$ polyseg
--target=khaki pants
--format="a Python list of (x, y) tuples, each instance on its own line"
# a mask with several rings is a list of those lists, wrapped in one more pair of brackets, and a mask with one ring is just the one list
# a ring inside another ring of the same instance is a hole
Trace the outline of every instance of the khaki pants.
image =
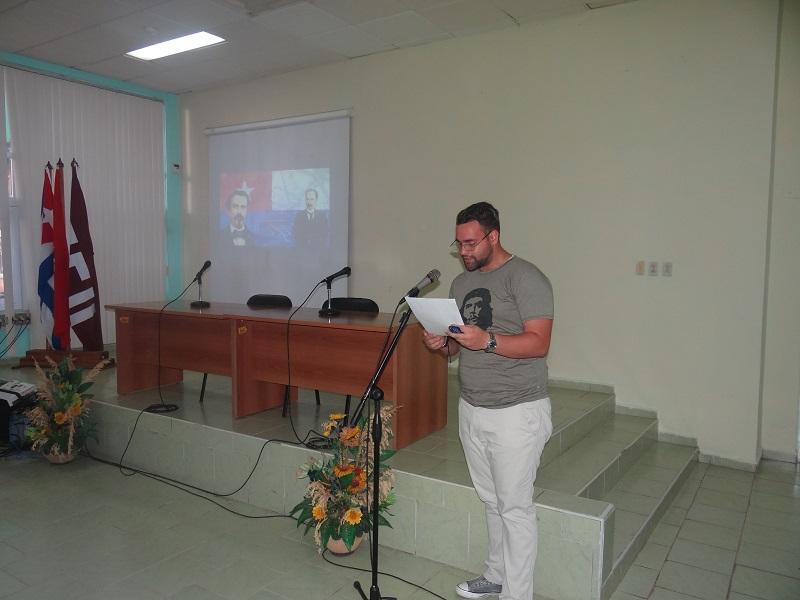
[(503, 585), (500, 600), (533, 600), (533, 573), (537, 552), (537, 528), (535, 504), (533, 500), (534, 482), (544, 446), (552, 432), (551, 407), (549, 397), (500, 409), (477, 408), (460, 399), (459, 404), (459, 433), (473, 485), (486, 510), (488, 537), (488, 556), (484, 577), (491, 582)]

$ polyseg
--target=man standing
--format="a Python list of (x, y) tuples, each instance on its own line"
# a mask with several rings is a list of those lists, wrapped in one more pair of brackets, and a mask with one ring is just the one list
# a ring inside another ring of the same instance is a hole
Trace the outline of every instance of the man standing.
[(500, 243), (499, 213), (490, 203), (480, 202), (464, 209), (457, 214), (455, 243), (466, 270), (453, 281), (449, 294), (461, 308), (464, 325), (459, 333), (442, 336), (425, 333), (424, 342), (428, 349), (451, 355), (460, 351), (459, 375), (461, 387), (459, 405), (459, 433), (474, 487), (486, 510), (488, 533), (488, 557), (483, 575), (457, 585), (456, 592), (460, 597), (473, 599), (498, 594), (501, 600), (533, 600), (533, 569), (537, 552), (537, 526), (533, 490), (536, 473), (544, 446), (552, 432), (551, 409), (547, 389), (546, 356), (549, 348), (553, 317), (553, 297), (550, 281), (536, 266), (507, 252)]

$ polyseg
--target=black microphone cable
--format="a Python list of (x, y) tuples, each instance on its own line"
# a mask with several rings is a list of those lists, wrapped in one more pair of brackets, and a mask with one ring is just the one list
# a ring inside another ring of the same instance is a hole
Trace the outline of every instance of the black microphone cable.
[[(386, 576), (407, 584), (425, 592), (442, 600), (446, 600), (448, 599), (423, 586), (393, 574), (381, 571), (377, 571), (378, 575)], [(366, 569), (349, 565), (338, 563), (331, 560), (327, 557), (328, 550), (326, 547), (321, 554), (322, 558), (331, 565), (338, 567), (371, 574), (371, 569)]]
[[(292, 418), (291, 403), (290, 398), (287, 404), (287, 411), (291, 428), (297, 442), (305, 447), (316, 450), (325, 449), (330, 447), (330, 442), (319, 432), (311, 428), (302, 440), (298, 434)], [(285, 394), (288, 396), (291, 392), (291, 367), (290, 344), (290, 331), (291, 321), (294, 316), (308, 301), (314, 293), (325, 281), (324, 278), (314, 286), (300, 305), (291, 312), (286, 325), (286, 353), (287, 375), (287, 386)], [(311, 438), (312, 433), (315, 437)]]
[(263, 453), (269, 443), (276, 442), (285, 443), (291, 445), (303, 445), (296, 442), (274, 438), (266, 440), (262, 445), (252, 468), (243, 482), (233, 491), (224, 493), (216, 492), (172, 478), (129, 466), (124, 465), (123, 461), (132, 441), (140, 420), (146, 409), (141, 409), (138, 414), (130, 435), (119, 461), (115, 462), (93, 456), (87, 449), (86, 454), (92, 459), (102, 463), (117, 467), (122, 475), (126, 477), (131, 477), (138, 474), (155, 480), (208, 501), (233, 514), (248, 518), (265, 518), (290, 517), (290, 515), (277, 514), (269, 515), (250, 515), (241, 513), (215, 501), (211, 498), (202, 495), (198, 492), (218, 498), (226, 498), (234, 495), (243, 489), (251, 479), (260, 463)]
[[(18, 325), (12, 321), (11, 326), (4, 336), (0, 340), (0, 345), (2, 345), (12, 332)], [(13, 344), (8, 344), (0, 355), (0, 359), (6, 354), (8, 350)]]
[[(225, 493), (220, 493), (141, 469), (123, 465), (124, 458), (131, 444), (140, 420), (149, 407), (140, 410), (122, 454), (118, 462), (109, 461), (92, 455), (87, 449), (85, 454), (95, 461), (117, 467), (123, 476), (130, 477), (139, 474), (207, 501), (232, 514), (249, 519), (294, 518), (290, 515), (281, 514), (259, 515), (250, 515), (236, 511), (209, 497), (226, 498), (234, 495), (243, 489), (251, 479), (259, 465), (265, 449), (270, 443), (275, 442), (315, 449), (309, 437), (312, 433), (324, 440), (329, 441), (322, 434), (312, 429), (307, 433), (304, 439), (300, 439), (292, 421), (290, 404), (289, 409), (290, 424), (297, 440), (296, 442), (276, 438), (265, 440), (251, 470), (245, 479), (235, 490)], [(291, 319), (307, 302), (316, 290), (324, 281), (320, 281), (311, 291), (301, 304), (292, 312), (287, 320), (287, 386), (291, 385), (291, 372), (289, 348), (289, 330)], [(376, 368), (390, 340), (392, 327), (398, 310), (404, 300), (400, 300), (394, 310), (383, 345), (376, 364)], [(393, 574), (379, 571), (380, 575), (391, 577), (443, 599), (443, 597), (424, 587)], [(160, 318), (166, 308), (184, 295), (194, 281), (193, 279), (178, 296), (164, 305), (159, 312), (159, 344), (158, 363), (160, 372)], [(323, 553), (324, 560), (335, 566), (369, 573), (372, 571), (333, 562), (325, 556), (327, 549)], [(368, 440), (371, 432), (371, 406), (368, 406), (366, 419)], [(366, 478), (369, 482), (368, 457), (364, 456), (366, 462), (364, 466)], [(371, 528), (368, 532), (368, 547), (372, 547)], [(161, 389), (159, 380), (159, 394), (162, 404)], [(370, 562), (373, 555), (370, 551)]]
[(195, 282), (197, 278), (193, 278), (187, 285), (179, 295), (163, 305), (159, 311), (157, 318), (157, 387), (160, 403), (155, 403), (146, 407), (143, 411), (154, 413), (168, 413), (178, 410), (178, 405), (171, 403), (165, 403), (162, 392), (161, 379), (161, 333), (162, 315), (167, 307), (181, 298)]
[[(2, 353), (0, 353), (0, 358), (3, 358), (9, 351), (19, 339), (28, 327), (27, 323), (20, 327), (13, 338), (6, 346)], [(7, 338), (13, 328), (13, 324), (12, 327), (3, 339), (3, 342)]]

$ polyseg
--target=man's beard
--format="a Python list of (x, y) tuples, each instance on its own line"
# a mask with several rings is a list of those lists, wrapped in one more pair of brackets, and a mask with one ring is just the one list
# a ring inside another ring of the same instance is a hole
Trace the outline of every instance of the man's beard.
[(472, 262), (468, 264), (463, 258), (462, 261), (467, 271), (472, 272), (481, 268), (489, 262), (490, 256), (488, 256), (482, 259), (472, 256)]

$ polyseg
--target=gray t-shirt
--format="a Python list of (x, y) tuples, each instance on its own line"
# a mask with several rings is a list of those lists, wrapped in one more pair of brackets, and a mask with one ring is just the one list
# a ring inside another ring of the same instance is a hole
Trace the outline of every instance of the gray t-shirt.
[[(450, 297), (455, 299), (460, 309), (464, 322), (498, 334), (517, 334), (523, 332), (523, 323), (528, 320), (553, 318), (553, 296), (551, 282), (534, 264), (513, 256), (508, 262), (489, 272), (474, 271), (461, 273), (451, 284)], [(547, 397), (547, 366), (545, 358), (508, 358), (481, 350), (473, 351), (461, 347), (459, 369), (462, 398), (471, 405), (489, 408), (502, 408)]]

